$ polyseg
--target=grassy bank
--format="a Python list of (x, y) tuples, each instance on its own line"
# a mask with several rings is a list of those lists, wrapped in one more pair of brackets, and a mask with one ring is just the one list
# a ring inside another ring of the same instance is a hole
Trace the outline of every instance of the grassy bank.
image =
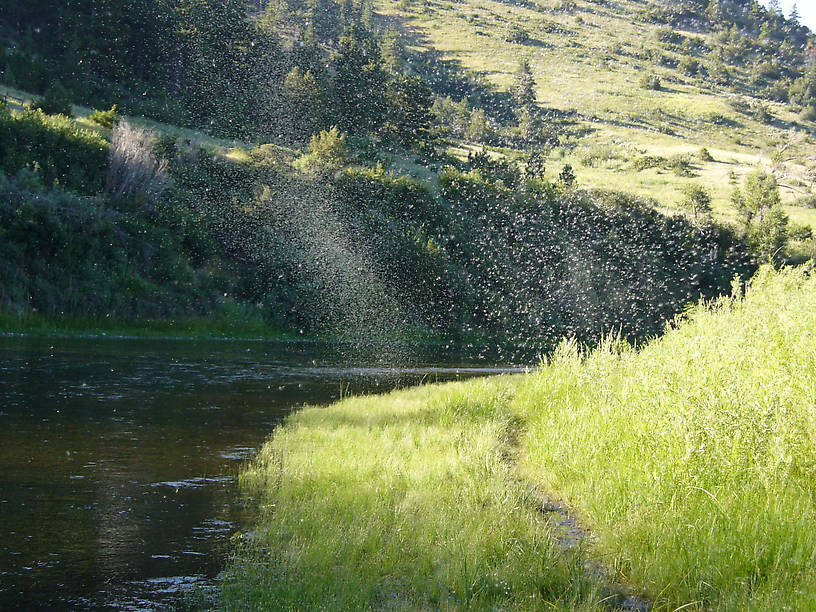
[(775, 274), (765, 271), (754, 280), (745, 300), (693, 311), (689, 321), (640, 352), (600, 350), (582, 361), (574, 351), (562, 350), (543, 371), (520, 381), (513, 405), (528, 429), (523, 444), (523, 474), (559, 495), (579, 510), (598, 535), (597, 554), (669, 607), (695, 601), (695, 607), (732, 610), (815, 609), (816, 499), (816, 418), (814, 413), (816, 346), (816, 280), (799, 270)]
[(291, 339), (299, 337), (292, 333), (269, 326), (262, 320), (242, 319), (215, 316), (202, 318), (149, 319), (151, 318), (129, 319), (112, 317), (58, 316), (29, 312), (19, 313), (0, 313), (0, 334), (17, 334), (37, 336), (57, 335), (62, 336), (117, 336), (140, 337), (218, 338), (267, 339)]
[[(585, 357), (566, 343), (543, 369), (529, 375), (419, 388), (371, 398), (351, 398), (330, 407), (302, 410), (280, 428), (242, 478), (262, 509), (258, 531), (241, 539), (222, 585), (226, 609), (600, 609), (606, 591), (583, 566), (587, 558), (603, 561), (609, 578), (628, 583), (654, 601), (656, 609), (813, 609), (816, 603), (813, 567), (816, 544), (815, 478), (816, 420), (813, 415), (816, 314), (816, 280), (801, 270), (760, 273), (742, 298), (695, 309), (680, 326), (637, 352), (611, 342)], [(531, 492), (530, 483), (570, 506), (595, 536), (588, 550), (564, 554)]]
[(263, 450), (254, 466), (243, 475), (243, 483), (257, 492), (263, 518), (254, 538), (244, 538), (222, 584), (227, 609), (305, 610), (310, 609), (497, 609), (535, 610), (547, 605), (560, 609), (596, 609), (600, 597), (576, 558), (562, 557), (523, 483), (514, 483), (507, 453), (518, 424), (509, 409), (503, 381), (482, 380), (466, 384), (437, 385), (393, 393), (386, 397), (352, 398), (328, 408), (312, 408), (296, 413)]

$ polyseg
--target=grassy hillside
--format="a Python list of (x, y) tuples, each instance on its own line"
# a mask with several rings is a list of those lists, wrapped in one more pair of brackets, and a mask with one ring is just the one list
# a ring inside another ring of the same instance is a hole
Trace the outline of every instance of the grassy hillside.
[[(423, 2), (379, 0), (375, 7), (387, 23), (399, 27), (414, 50), (434, 50), (501, 89), (511, 89), (520, 58), (528, 58), (535, 78), (538, 103), (566, 125), (565, 135), (549, 154), (553, 177), (564, 163), (572, 164), (581, 184), (625, 190), (653, 198), (670, 209), (680, 202), (683, 187), (690, 182), (702, 183), (713, 191), (715, 212), (722, 219), (734, 218), (728, 199), (734, 185), (757, 166), (778, 173), (787, 204), (813, 192), (815, 162), (810, 151), (816, 136), (816, 122), (801, 116), (790, 105), (758, 98), (756, 88), (750, 86), (750, 66), (729, 66), (730, 85), (717, 85), (704, 70), (715, 68), (711, 53), (683, 46), (684, 41), (714, 48), (716, 32), (668, 28), (673, 38), (667, 42), (667, 26), (644, 19), (645, 2), (629, 0), (611, 2), (546, 0), (507, 3), (499, 0), (433, 1)], [(680, 175), (664, 165), (638, 171), (636, 161), (647, 156), (686, 156), (692, 166)], [(785, 209), (794, 221), (816, 227), (816, 210), (790, 206)], [(690, 56), (701, 63), (701, 73), (691, 77), (676, 66)], [(659, 89), (644, 88), (643, 81), (648, 74), (660, 79)], [(528, 39), (518, 43), (508, 42), (514, 30), (524, 32)], [(770, 113), (759, 120), (752, 108), (762, 107)], [(713, 159), (700, 158), (700, 148), (707, 147)]]
[[(569, 342), (535, 373), (400, 391), (383, 397), (349, 398), (334, 406), (309, 408), (294, 415), (276, 433), (241, 479), (263, 508), (258, 528), (243, 537), (221, 587), (226, 609), (507, 609), (602, 609), (624, 604), (622, 599), (605, 599), (623, 583), (652, 601), (656, 610), (802, 610), (814, 608), (813, 557), (816, 546), (814, 500), (813, 335), (816, 331), (816, 279), (805, 269), (776, 272), (764, 269), (744, 293), (690, 311), (674, 329), (638, 352), (613, 341), (584, 356)], [(562, 502), (590, 534), (577, 549), (561, 550), (563, 516), (543, 512), (541, 496)]]

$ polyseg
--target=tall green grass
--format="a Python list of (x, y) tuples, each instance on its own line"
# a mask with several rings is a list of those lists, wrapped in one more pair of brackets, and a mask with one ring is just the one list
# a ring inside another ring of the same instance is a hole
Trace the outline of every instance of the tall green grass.
[(691, 604), (688, 609), (747, 610), (816, 610), (816, 341), (816, 280), (806, 270), (763, 271), (753, 280), (744, 297), (693, 310), (687, 322), (637, 353), (609, 343), (582, 360), (574, 346), (564, 345), (545, 368), (521, 381), (513, 405), (527, 424), (528, 433), (523, 442), (524, 474), (577, 509), (598, 536), (597, 553), (628, 580), (646, 588), (661, 609)]
[(763, 270), (754, 278), (746, 292), (692, 310), (675, 328), (638, 351), (612, 340), (587, 355), (567, 341), (540, 370), (527, 375), (417, 388), (380, 397), (351, 398), (328, 408), (310, 408), (293, 416), (273, 437), (242, 479), (263, 509), (257, 532), (242, 538), (221, 587), (226, 609), (599, 609), (604, 591), (584, 569), (584, 552), (562, 553), (551, 532), (530, 494), (530, 484), (569, 505), (594, 536), (586, 553), (601, 563), (615, 581), (628, 583), (654, 601), (656, 610), (816, 610), (816, 280), (808, 269)]

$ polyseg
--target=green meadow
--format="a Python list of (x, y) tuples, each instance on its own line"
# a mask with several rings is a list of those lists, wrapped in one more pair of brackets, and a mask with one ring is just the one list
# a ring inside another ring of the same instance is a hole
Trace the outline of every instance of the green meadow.
[[(814, 371), (816, 360), (816, 280), (809, 269), (765, 269), (744, 288), (736, 283), (733, 295), (689, 310), (662, 336), (636, 350), (612, 338), (589, 352), (567, 341), (538, 369), (528, 374), (401, 390), (385, 396), (352, 397), (327, 407), (309, 407), (288, 418), (240, 478), (262, 512), (256, 529), (236, 537), (236, 552), (221, 582), (225, 609), (584, 610), (633, 609), (626, 595), (639, 595), (659, 610), (804, 610), (816, 607), (813, 566), (816, 553)], [(547, 511), (555, 505), (566, 509), (583, 529), (571, 547), (563, 547), (562, 516)]]

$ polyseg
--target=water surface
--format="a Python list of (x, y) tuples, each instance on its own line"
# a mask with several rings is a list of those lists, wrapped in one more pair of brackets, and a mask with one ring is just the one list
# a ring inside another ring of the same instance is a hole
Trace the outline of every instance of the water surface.
[(196, 585), (209, 585), (223, 566), (230, 535), (252, 524), (252, 508), (242, 503), (235, 482), (236, 473), (287, 413), (306, 403), (325, 403), (344, 393), (372, 392), (428, 380), (443, 380), (502, 371), (484, 366), (486, 358), (434, 347), (432, 357), (399, 346), (357, 347), (316, 343), (118, 339), (5, 338), (0, 344), (0, 609), (103, 609), (152, 610), (173, 607)]

